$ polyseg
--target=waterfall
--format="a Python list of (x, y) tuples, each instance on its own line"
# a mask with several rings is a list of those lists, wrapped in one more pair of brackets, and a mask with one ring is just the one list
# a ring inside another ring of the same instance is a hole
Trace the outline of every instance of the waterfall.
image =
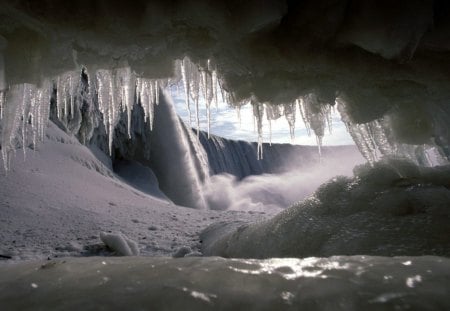
[(180, 119), (177, 114), (170, 98), (166, 92), (162, 92), (160, 97), (159, 104), (155, 106), (155, 117), (151, 139), (152, 147), (151, 160), (152, 168), (157, 176), (162, 190), (174, 203), (191, 207), (200, 208), (206, 208), (205, 200), (203, 196), (202, 185), (209, 177), (209, 167), (206, 153), (195, 135), (192, 134)]

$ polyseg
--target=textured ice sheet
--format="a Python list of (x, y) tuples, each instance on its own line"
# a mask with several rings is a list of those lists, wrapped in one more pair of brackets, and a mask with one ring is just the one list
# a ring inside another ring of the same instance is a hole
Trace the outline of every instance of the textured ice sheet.
[(179, 259), (134, 257), (108, 258), (96, 257), (20, 263), (0, 266), (0, 309), (5, 310), (179, 310), (413, 310), (445, 310), (450, 308), (450, 260), (442, 257), (382, 257), (357, 256), (351, 257), (312, 258), (298, 259), (241, 260), (212, 257), (208, 258), (185, 258)]

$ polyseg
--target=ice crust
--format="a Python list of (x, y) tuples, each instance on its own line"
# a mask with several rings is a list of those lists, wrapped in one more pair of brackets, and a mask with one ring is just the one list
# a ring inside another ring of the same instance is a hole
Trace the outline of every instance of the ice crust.
[(110, 258), (93, 257), (89, 258), (68, 258), (61, 260), (26, 262), (14, 265), (0, 264), (0, 307), (4, 310), (101, 310), (235, 310), (244, 308), (250, 310), (399, 310), (447, 310), (450, 306), (448, 281), (450, 277), (450, 263), (448, 258), (428, 256), (422, 257), (409, 257), (335, 256), (328, 258), (312, 258), (296, 259), (292, 258), (260, 260), (245, 260), (216, 258), (189, 258), (173, 259), (165, 257), (156, 258), (134, 257)]

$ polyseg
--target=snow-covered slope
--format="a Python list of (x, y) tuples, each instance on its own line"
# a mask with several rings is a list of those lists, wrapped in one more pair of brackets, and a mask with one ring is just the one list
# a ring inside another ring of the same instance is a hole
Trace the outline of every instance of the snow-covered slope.
[[(124, 178), (115, 175), (106, 156), (101, 161), (93, 154), (102, 155), (98, 150), (92, 151), (50, 123), (44, 143), (38, 150), (28, 149), (26, 160), (23, 159), (22, 150), (18, 150), (10, 169), (7, 173), (0, 171), (0, 255), (17, 259), (45, 258), (49, 257), (75, 255), (111, 254), (105, 248), (99, 237), (100, 232), (119, 232), (137, 242), (142, 255), (172, 255), (178, 248), (186, 246), (196, 250), (199, 243), (198, 232), (217, 219), (258, 219), (264, 214), (239, 212), (223, 213), (205, 210), (201, 211), (177, 206), (164, 198), (157, 185), (155, 179), (148, 179), (146, 184), (140, 182), (140, 191), (126, 182), (129, 178), (119, 169)], [(150, 169), (145, 168), (140, 173), (150, 175)]]

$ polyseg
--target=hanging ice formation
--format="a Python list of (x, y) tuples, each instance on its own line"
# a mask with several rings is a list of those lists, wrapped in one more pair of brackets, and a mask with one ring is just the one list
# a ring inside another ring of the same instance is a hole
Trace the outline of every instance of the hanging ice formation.
[(331, 134), (331, 108), (329, 104), (320, 103), (316, 95), (314, 94), (309, 94), (297, 100), (299, 107), (300, 113), (309, 135), (311, 134), (311, 130), (313, 131), (316, 137), (317, 144), (319, 152), (319, 156), (321, 156), (322, 139), (323, 139), (325, 132), (325, 128), (327, 124)]
[(295, 122), (296, 108), (296, 104), (295, 102), (293, 103), (285, 104), (283, 105), (284, 109), (284, 114), (289, 126), (291, 140), (292, 142), (295, 137)]
[(401, 157), (405, 157), (421, 165), (432, 166), (445, 164), (446, 162), (437, 147), (432, 145), (413, 145), (398, 143), (393, 136), (390, 126), (389, 114), (379, 119), (363, 124), (357, 124), (351, 121), (344, 102), (339, 97), (336, 101), (338, 110), (347, 129), (359, 150), (369, 163), (374, 163), (383, 156), (392, 155)]
[(189, 122), (191, 122), (191, 116), (190, 99), (193, 100), (195, 107), (195, 120), (197, 133), (197, 137), (200, 129), (199, 103), (202, 98), (205, 105), (206, 111), (208, 139), (210, 133), (211, 111), (211, 105), (214, 103), (217, 108), (219, 91), (220, 89), (223, 100), (227, 100), (228, 96), (225, 94), (218, 78), (217, 71), (213, 67), (210, 60), (207, 60), (205, 65), (198, 65), (191, 62), (186, 56), (183, 60), (179, 61), (179, 63), (184, 90), (186, 105), (189, 116)]
[[(22, 147), (25, 156), (29, 140), (36, 149), (39, 141), (43, 139), (50, 110), (50, 100), (55, 89), (56, 116), (69, 132), (76, 133), (81, 127), (83, 102), (98, 102), (98, 108), (102, 114), (104, 126), (108, 136), (109, 150), (112, 154), (114, 132), (123, 111), (127, 113), (128, 136), (131, 137), (132, 109), (137, 102), (142, 106), (146, 120), (153, 129), (154, 105), (158, 104), (160, 88), (164, 88), (170, 82), (164, 79), (148, 79), (137, 76), (128, 66), (111, 69), (101, 69), (90, 75), (86, 69), (67, 72), (50, 80), (44, 80), (39, 87), (31, 84), (12, 85), (7, 89), (0, 71), (0, 99), (1, 151), (5, 169), (8, 169), (11, 155), (18, 147)], [(397, 143), (391, 132), (389, 115), (377, 120), (364, 124), (356, 124), (350, 120), (343, 101), (337, 97), (336, 102), (343, 121), (360, 151), (367, 160), (372, 163), (376, 161), (382, 156), (391, 154), (405, 156), (424, 164), (431, 165), (440, 164), (446, 161), (442, 151), (437, 144), (417, 146)], [(289, 125), (291, 138), (294, 140), (297, 105), (308, 134), (315, 134), (320, 156), (322, 141), (327, 126), (331, 134), (331, 105), (320, 101), (316, 95), (311, 93), (300, 97), (291, 103), (278, 104), (262, 103), (253, 95), (250, 99), (253, 109), (258, 137), (257, 155), (260, 160), (263, 156), (263, 116), (265, 111), (269, 124), (269, 139), (271, 142), (271, 122), (284, 115)], [(195, 104), (195, 121), (198, 135), (200, 127), (199, 105), (201, 100), (205, 104), (209, 136), (211, 113), (211, 106), (221, 100), (238, 110), (238, 116), (242, 102), (234, 100), (233, 93), (225, 91), (223, 81), (213, 63), (209, 60), (200, 64), (194, 64), (186, 57), (177, 63), (176, 76), (169, 81), (177, 84), (182, 79), (187, 109), (191, 120), (191, 102)], [(89, 141), (93, 131), (86, 131), (81, 138), (83, 143)], [(87, 75), (88, 88), (83, 90), (82, 75)]]
[[(29, 140), (32, 140), (34, 148), (43, 139), (47, 122), (49, 118), (50, 102), (54, 88), (56, 91), (56, 114), (58, 119), (66, 128), (70, 132), (74, 133), (78, 131), (81, 125), (81, 111), (84, 100), (97, 101), (99, 109), (103, 116), (103, 123), (108, 136), (109, 150), (111, 154), (114, 134), (114, 130), (118, 123), (122, 112), (127, 112), (127, 121), (128, 135), (131, 139), (131, 116), (136, 97), (142, 106), (145, 114), (145, 120), (149, 122), (151, 129), (153, 124), (154, 112), (153, 105), (159, 102), (159, 88), (164, 87), (167, 82), (163, 80), (153, 80), (137, 77), (128, 66), (111, 70), (100, 69), (91, 77), (86, 69), (78, 71), (69, 71), (51, 80), (44, 80), (39, 88), (31, 84), (23, 84), (13, 85), (7, 90), (0, 92), (1, 150), (5, 170), (8, 170), (11, 155), (17, 148), (21, 146), (25, 155)], [(81, 78), (83, 70), (88, 77), (89, 88), (86, 92), (82, 90)], [(85, 136), (84, 143), (91, 138)]]
[(254, 98), (252, 98), (250, 102), (253, 108), (253, 113), (257, 131), (258, 136), (257, 145), (257, 159), (259, 160), (263, 159), (263, 127), (262, 123), (264, 112), (263, 104), (256, 102)]
[(154, 111), (154, 105), (159, 103), (158, 82), (153, 80), (141, 78), (136, 78), (136, 94), (143, 108), (146, 120), (148, 120), (151, 129), (153, 129)]
[(26, 156), (26, 150), (28, 146), (29, 136), (31, 136), (34, 150), (37, 146), (37, 141), (42, 140), (45, 134), (46, 123), (49, 117), (50, 99), (53, 87), (51, 83), (47, 80), (42, 82), (42, 87), (38, 88), (31, 84), (26, 84), (14, 85), (6, 92), (0, 92), (1, 112), (1, 123), (2, 127), (1, 138), (1, 147), (4, 169), (8, 171), (11, 155), (17, 148), (21, 146), (23, 150), (24, 156)]

